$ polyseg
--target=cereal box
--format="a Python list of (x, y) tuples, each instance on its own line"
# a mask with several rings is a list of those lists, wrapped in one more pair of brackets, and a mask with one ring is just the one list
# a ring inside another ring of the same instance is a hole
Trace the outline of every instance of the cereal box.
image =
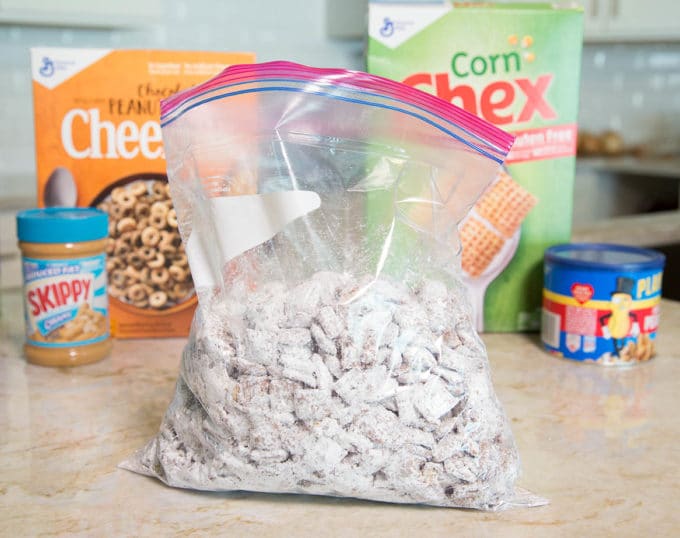
[(179, 51), (36, 48), (31, 50), (36, 142), (38, 206), (91, 206), (107, 210), (110, 221), (106, 268), (109, 279), (109, 298), (112, 334), (121, 338), (187, 336), (196, 302), (186, 256), (177, 231), (177, 219), (169, 195), (159, 119), (161, 99), (210, 78), (230, 64), (254, 62), (253, 54)]
[(397, 80), (437, 95), (516, 135), (516, 140), (503, 171), (460, 225), (463, 276), (469, 288), (479, 330), (494, 331), (538, 330), (540, 323), (543, 253), (547, 247), (570, 240), (576, 141), (576, 125), (582, 39), (582, 8), (557, 8), (552, 4), (521, 3), (427, 2), (380, 2), (372, 0), (370, 4), (367, 63), (369, 72)]

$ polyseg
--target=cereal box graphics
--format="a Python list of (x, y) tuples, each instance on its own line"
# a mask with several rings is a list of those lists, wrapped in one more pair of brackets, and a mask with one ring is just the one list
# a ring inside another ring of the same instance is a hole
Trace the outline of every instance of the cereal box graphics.
[(540, 323), (543, 252), (548, 246), (569, 241), (571, 233), (578, 97), (582, 37), (582, 10), (578, 8), (560, 9), (548, 4), (505, 4), (464, 2), (394, 3), (372, 1), (370, 5), (367, 67), (369, 72), (400, 81), (441, 97), (516, 135), (516, 140), (502, 173), (459, 227), (463, 249), (462, 262), (464, 278), (469, 287), (479, 330), (494, 331), (538, 330)]
[(108, 211), (110, 223), (106, 265), (112, 334), (118, 337), (187, 336), (196, 303), (190, 272), (177, 229), (177, 222), (168, 187), (160, 124), (160, 100), (204, 81), (231, 64), (254, 62), (253, 54), (179, 51), (36, 48), (31, 51), (36, 140), (38, 206), (93, 206)]

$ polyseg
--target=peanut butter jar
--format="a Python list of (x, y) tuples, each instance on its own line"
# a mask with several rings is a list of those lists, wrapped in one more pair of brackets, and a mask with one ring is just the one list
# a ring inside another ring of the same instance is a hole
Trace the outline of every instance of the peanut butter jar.
[(17, 214), (17, 233), (22, 256), (24, 309), (26, 326), (25, 356), (29, 362), (46, 366), (72, 366), (95, 362), (107, 356), (111, 348), (110, 326), (108, 308), (106, 260), (105, 250), (108, 233), (108, 216), (103, 211), (87, 208), (47, 208), (26, 210)]

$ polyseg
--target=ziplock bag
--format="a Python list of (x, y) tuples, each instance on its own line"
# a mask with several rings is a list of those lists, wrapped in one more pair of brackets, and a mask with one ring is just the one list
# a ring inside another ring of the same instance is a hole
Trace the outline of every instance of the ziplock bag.
[(511, 145), (513, 137), (440, 99), (386, 79), (350, 71), (312, 68), (285, 62), (230, 67), (214, 79), (162, 102), (162, 126), (172, 195), (199, 299), (190, 339), (184, 351), (176, 392), (156, 437), (123, 467), (157, 477), (171, 486), (199, 489), (305, 493), (494, 510), (515, 504), (534, 505), (543, 501), (514, 488), (520, 464), (508, 421), (492, 389), (486, 352), (473, 326), (460, 274), (457, 224), (497, 172)]

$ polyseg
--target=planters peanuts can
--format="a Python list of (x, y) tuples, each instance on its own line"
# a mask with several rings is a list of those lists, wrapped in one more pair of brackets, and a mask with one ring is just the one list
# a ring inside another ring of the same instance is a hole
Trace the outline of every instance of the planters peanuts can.
[(547, 350), (554, 355), (580, 361), (591, 361), (605, 365), (627, 365), (649, 360), (655, 353), (656, 334), (659, 321), (659, 307), (661, 296), (662, 278), (665, 256), (657, 251), (620, 245), (583, 243), (559, 245), (547, 249), (545, 253), (545, 268), (541, 338)]

